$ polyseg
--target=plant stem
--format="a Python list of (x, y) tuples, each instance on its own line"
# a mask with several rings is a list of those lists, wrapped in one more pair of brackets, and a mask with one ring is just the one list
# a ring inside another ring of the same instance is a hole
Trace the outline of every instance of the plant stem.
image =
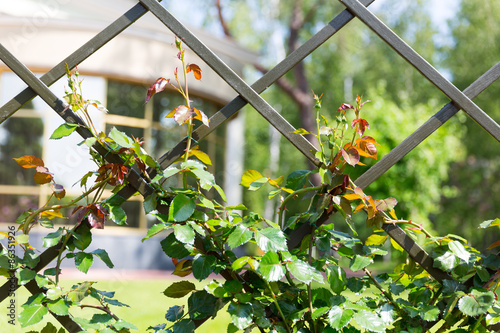
[(304, 193), (315, 191), (317, 191), (323, 188), (323, 185), (319, 185), (321, 186), (303, 188), (296, 191), (288, 195), (282, 202), (280, 206), (278, 218), (278, 225), (279, 223), (283, 229), (284, 227), (284, 221), (282, 221), (283, 213), (286, 205), (288, 201), (297, 195)]
[(292, 331), (290, 329), (286, 320), (286, 318), (283, 313), (274, 293), (268, 281), (266, 280), (264, 280), (266, 284), (266, 285), (270, 292), (273, 299), (273, 301), (279, 312), (283, 320), (283, 322), (288, 333), (292, 333)]
[(374, 284), (382, 293), (391, 304), (392, 305), (395, 307), (398, 312), (402, 311), (400, 307), (395, 301), (391, 294), (384, 289), (380, 283), (376, 280), (368, 269), (364, 268), (363, 269), (363, 270), (372, 281)]
[(49, 206), (44, 206), (36, 210), (28, 216), (21, 226), (23, 233), (27, 234), (29, 232), (28, 227), (33, 219), (40, 214), (45, 211), (52, 210), (56, 210), (64, 208), (69, 207), (75, 204), (79, 201), (86, 197), (91, 193), (107, 183), (111, 179), (111, 175), (105, 179), (95, 184), (92, 188), (73, 200), (66, 204)]
[[(315, 228), (311, 231), (311, 239), (309, 245), (309, 251), (308, 264), (311, 265), (312, 263), (312, 258), (313, 244), (314, 240)], [(307, 286), (308, 296), (309, 306), (309, 310), (312, 316), (313, 311), (312, 296), (312, 287), (311, 289), (312, 280)], [(314, 331), (316, 333), (317, 333), (317, 328), (316, 321), (312, 320)]]
[(68, 232), (67, 233), (65, 239), (60, 249), (59, 248), (59, 252), (57, 260), (56, 269), (55, 283), (57, 286), (59, 281), (60, 267), (61, 263), (63, 258), (61, 258), (67, 243), (72, 236), (72, 234)]

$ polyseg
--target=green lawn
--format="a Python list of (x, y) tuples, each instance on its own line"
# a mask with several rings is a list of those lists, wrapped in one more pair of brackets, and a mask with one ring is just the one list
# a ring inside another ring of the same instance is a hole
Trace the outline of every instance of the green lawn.
[[(187, 297), (180, 299), (171, 299), (163, 295), (163, 290), (176, 280), (147, 280), (141, 280), (125, 281), (115, 280), (101, 281), (93, 285), (97, 290), (112, 291), (116, 291), (115, 298), (131, 307), (112, 307), (112, 310), (118, 317), (123, 318), (137, 326), (139, 332), (146, 332), (147, 327), (166, 322), (164, 317), (168, 308), (173, 305), (184, 305), (187, 301)], [(0, 333), (13, 333), (28, 332), (32, 330), (38, 331), (45, 326), (48, 320), (58, 327), (60, 327), (59, 323), (49, 314), (44, 317), (43, 324), (31, 326), (23, 329), (18, 324), (15, 328), (8, 324), (7, 311), (8, 299), (2, 302), (1, 308), (3, 309), (0, 322)], [(210, 320), (200, 327), (196, 332), (204, 333), (225, 332), (230, 319), (226, 312), (221, 311), (220, 315), (214, 320)], [(30, 294), (25, 288), (20, 288), (17, 292), (17, 315), (22, 310), (21, 306)], [(78, 310), (72, 313), (77, 316), (80, 311), (89, 318), (96, 312), (86, 309), (82, 310)], [(63, 285), (71, 286), (77, 281), (63, 281)], [(198, 285), (196, 280), (188, 279)], [(0, 283), (4, 283), (3, 278)]]

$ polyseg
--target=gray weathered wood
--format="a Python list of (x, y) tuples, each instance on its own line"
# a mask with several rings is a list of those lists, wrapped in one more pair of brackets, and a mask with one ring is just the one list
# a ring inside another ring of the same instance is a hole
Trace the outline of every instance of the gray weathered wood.
[[(63, 60), (40, 78), (43, 83), (49, 86), (65, 75), (65, 63), (67, 63), (69, 68), (73, 68), (79, 64), (124, 30), (138, 19), (144, 15), (147, 11), (142, 4), (138, 3), (124, 14), (69, 56)], [(25, 104), (37, 95), (29, 86), (13, 98), (0, 108), (0, 124), (7, 119)]]
[[(365, 188), (377, 179), (428, 137), (442, 125), (459, 111), (459, 107), (450, 102), (414, 132), (393, 149), (378, 162), (358, 178), (355, 182), (360, 188)], [(464, 90), (464, 94), (471, 99), (475, 98), (485, 89), (500, 77), (500, 61), (491, 68), (467, 88)]]
[(358, 0), (339, 0), (354, 14), (415, 68), (432, 83), (462, 109), (475, 121), (487, 131), (493, 137), (500, 142), (500, 126), (463, 93), (450, 82), (422, 57), (407, 44), (364, 6)]

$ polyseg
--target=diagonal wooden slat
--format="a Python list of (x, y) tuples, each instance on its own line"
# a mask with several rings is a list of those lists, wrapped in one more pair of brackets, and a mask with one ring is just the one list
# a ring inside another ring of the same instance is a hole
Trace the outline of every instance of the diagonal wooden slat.
[[(107, 27), (87, 42), (45, 74), (40, 79), (45, 85), (49, 86), (65, 75), (65, 63), (67, 63), (69, 68), (73, 68), (82, 62), (136, 21), (146, 13), (147, 11), (142, 4), (138, 3)], [(0, 124), (7, 119), (25, 104), (38, 95), (29, 86), (13, 98), (0, 108)]]
[(500, 142), (500, 126), (463, 93), (450, 82), (421, 56), (415, 51), (381, 21), (370, 11), (363, 6), (358, 0), (339, 0), (355, 15), (407, 61), (425, 77), (462, 109), (475, 121), (487, 131), (493, 137)]
[[(355, 182), (360, 188), (365, 188), (377, 179), (422, 142), (441, 126), (458, 112), (461, 109), (450, 102), (414, 132), (393, 149), (378, 162), (358, 178)], [(491, 68), (464, 90), (464, 94), (471, 99), (475, 98), (485, 89), (500, 77), (500, 61)]]
[(298, 134), (294, 134), (295, 128), (291, 125), (255, 91), (245, 82), (214, 53), (163, 7), (155, 0), (140, 0), (143, 5), (149, 10), (167, 27), (177, 36), (182, 36), (182, 41), (194, 52), (202, 59), (241, 96), (250, 104), (272, 125), (311, 161), (317, 165), (319, 162), (314, 155), (316, 148), (304, 137)]

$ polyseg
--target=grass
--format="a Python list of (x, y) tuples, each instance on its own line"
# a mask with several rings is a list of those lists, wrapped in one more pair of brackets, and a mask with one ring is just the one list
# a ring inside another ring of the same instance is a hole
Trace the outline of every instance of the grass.
[[(145, 332), (149, 326), (154, 326), (161, 323), (166, 323), (165, 314), (168, 308), (174, 305), (182, 305), (187, 303), (187, 296), (181, 299), (172, 299), (163, 295), (163, 291), (174, 281), (172, 280), (145, 279), (128, 281), (116, 280), (108, 280), (95, 283), (94, 287), (99, 290), (110, 291), (115, 291), (115, 299), (130, 306), (131, 307), (118, 307), (114, 306), (110, 309), (118, 316), (133, 324), (138, 328), (138, 332)], [(16, 326), (8, 325), (7, 311), (8, 299), (3, 302), (1, 307), (0, 332), (5, 333), (13, 333), (28, 332), (32, 330), (39, 332), (46, 324), (49, 321), (57, 327), (61, 327), (59, 323), (49, 314), (45, 316), (43, 321), (39, 324), (24, 328), (20, 328), (18, 321)], [(195, 331), (201, 333), (225, 332), (230, 321), (229, 315), (222, 310), (216, 318), (207, 322)], [(25, 288), (21, 288), (16, 292), (17, 302), (17, 315), (22, 311), (21, 306), (30, 294)], [(95, 313), (100, 313), (89, 309), (77, 309), (71, 313), (82, 317), (89, 318)], [(63, 286), (70, 286), (79, 281), (73, 281), (69, 280), (61, 282)], [(201, 284), (195, 280), (189, 279), (192, 282), (201, 288)]]

